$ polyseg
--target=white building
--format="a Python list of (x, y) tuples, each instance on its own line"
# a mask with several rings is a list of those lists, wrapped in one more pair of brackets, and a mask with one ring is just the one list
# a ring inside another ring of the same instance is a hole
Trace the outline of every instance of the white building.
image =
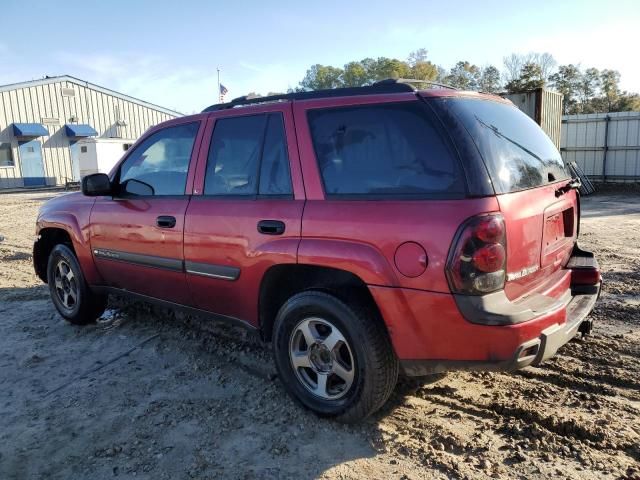
[[(116, 138), (136, 140), (149, 128), (161, 122), (182, 115), (177, 112), (68, 76), (61, 76), (0, 86), (0, 189), (60, 185), (79, 180), (77, 141), (85, 137)], [(123, 149), (129, 144), (123, 141)]]

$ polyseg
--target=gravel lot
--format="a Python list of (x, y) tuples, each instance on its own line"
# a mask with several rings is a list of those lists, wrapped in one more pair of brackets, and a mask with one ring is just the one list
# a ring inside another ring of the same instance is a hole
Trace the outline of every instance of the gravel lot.
[(112, 299), (111, 308), (95, 326), (77, 327), (65, 323), (54, 311), (47, 289), (33, 274), (31, 252), (35, 218), (39, 205), (53, 194), (0, 194), (0, 264), (0, 479), (221, 478), (343, 478), (347, 479), (498, 478), (640, 479), (640, 195), (596, 195), (583, 200), (582, 246), (596, 251), (604, 273), (605, 288), (593, 316), (597, 324), (593, 336), (573, 341), (540, 368), (531, 367), (514, 374), (480, 373), (453, 373), (421, 381), (402, 380), (388, 403), (375, 417), (358, 426), (344, 426), (321, 420), (298, 407), (287, 397), (274, 373), (270, 350), (242, 332), (142, 305)]

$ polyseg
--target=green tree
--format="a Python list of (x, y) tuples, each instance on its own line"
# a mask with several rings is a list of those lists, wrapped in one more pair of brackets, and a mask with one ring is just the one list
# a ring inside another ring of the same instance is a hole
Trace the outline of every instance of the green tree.
[(640, 111), (640, 95), (636, 93), (623, 92), (619, 97), (615, 107), (615, 111)]
[(599, 69), (594, 68), (588, 68), (581, 76), (578, 83), (578, 90), (581, 106), (581, 113), (592, 113), (595, 111), (594, 106), (592, 101), (594, 97), (598, 96), (601, 82)]
[(414, 79), (430, 81), (435, 81), (438, 77), (438, 67), (427, 59), (428, 57), (428, 52), (425, 48), (421, 48), (410, 53), (407, 62), (410, 68), (409, 76)]
[(435, 79), (438, 82), (442, 83), (446, 83), (447, 78), (448, 74), (447, 70), (441, 66), (436, 66), (437, 71), (437, 75)]
[(612, 112), (614, 106), (619, 99), (620, 95), (620, 89), (619, 87), (620, 75), (618, 71), (605, 69), (600, 73), (601, 86), (601, 90), (604, 98), (603, 99), (606, 106), (606, 112)]
[(482, 69), (479, 83), (479, 87), (480, 91), (488, 93), (498, 93), (501, 89), (501, 75), (499, 70), (495, 66), (490, 65)]
[(519, 77), (508, 82), (505, 87), (510, 93), (514, 93), (533, 90), (538, 88), (545, 87), (546, 81), (543, 77), (542, 68), (538, 64), (530, 62), (523, 65)]
[(335, 67), (316, 64), (309, 68), (300, 84), (303, 89), (316, 90), (332, 88), (336, 88), (342, 86), (342, 82), (341, 78), (344, 70)]
[(405, 61), (387, 57), (369, 58), (346, 63), (343, 68), (317, 64), (311, 66), (298, 86), (289, 88), (288, 92), (334, 88), (346, 86), (352, 87), (367, 85), (386, 78), (412, 78), (449, 84), (460, 89), (475, 90), (492, 93), (500, 92), (503, 88), (510, 92), (518, 92), (536, 89), (549, 84), (563, 95), (563, 113), (626, 111), (640, 111), (640, 94), (620, 91), (620, 74), (616, 71), (587, 68), (583, 73), (579, 66), (573, 64), (561, 65), (556, 69), (556, 62), (549, 53), (512, 54), (504, 58), (504, 68), (502, 72), (492, 65), (481, 68), (467, 61), (459, 61), (448, 71), (428, 60), (428, 51), (423, 47), (410, 53)]
[(579, 68), (572, 64), (558, 66), (557, 72), (550, 77), (551, 84), (557, 91), (563, 95), (563, 114), (575, 113), (576, 109), (578, 93), (582, 76)]
[(445, 83), (463, 90), (478, 90), (480, 84), (481, 72), (478, 66), (472, 64), (467, 61), (459, 61), (450, 71), (448, 76), (445, 79)]
[(372, 66), (373, 80), (380, 80), (390, 78), (408, 78), (410, 75), (410, 67), (407, 62), (404, 62), (400, 60), (384, 57), (378, 57)]
[(365, 85), (370, 82), (371, 78), (366, 66), (361, 62), (354, 62), (356, 61), (347, 63), (344, 67), (342, 77), (342, 84), (347, 87), (353, 87)]
[(426, 61), (424, 62), (419, 62), (412, 66), (410, 72), (410, 77), (414, 79), (430, 81), (435, 81), (438, 75), (437, 66), (430, 62)]

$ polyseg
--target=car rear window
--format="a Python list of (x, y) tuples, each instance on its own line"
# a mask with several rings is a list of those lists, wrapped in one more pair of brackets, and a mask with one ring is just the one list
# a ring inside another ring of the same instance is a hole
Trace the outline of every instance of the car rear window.
[(463, 124), (475, 143), (485, 163), (493, 182), (496, 193), (505, 193), (533, 188), (569, 178), (568, 172), (557, 148), (540, 127), (530, 118), (516, 107), (505, 103), (487, 100), (463, 98), (444, 98), (436, 100), (453, 112)]
[(458, 159), (437, 127), (428, 107), (420, 101), (389, 104), (380, 104), (311, 110), (308, 115), (314, 146), (326, 194), (330, 197), (338, 195), (397, 197), (461, 197), (465, 191), (465, 185)]

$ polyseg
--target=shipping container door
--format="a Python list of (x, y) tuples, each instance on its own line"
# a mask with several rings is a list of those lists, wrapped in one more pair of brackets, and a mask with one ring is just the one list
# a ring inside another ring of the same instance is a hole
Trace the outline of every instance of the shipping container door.
[(31, 140), (29, 141), (23, 141), (19, 142), (19, 150), (24, 187), (44, 186), (46, 184), (42, 154), (41, 142), (38, 140)]

